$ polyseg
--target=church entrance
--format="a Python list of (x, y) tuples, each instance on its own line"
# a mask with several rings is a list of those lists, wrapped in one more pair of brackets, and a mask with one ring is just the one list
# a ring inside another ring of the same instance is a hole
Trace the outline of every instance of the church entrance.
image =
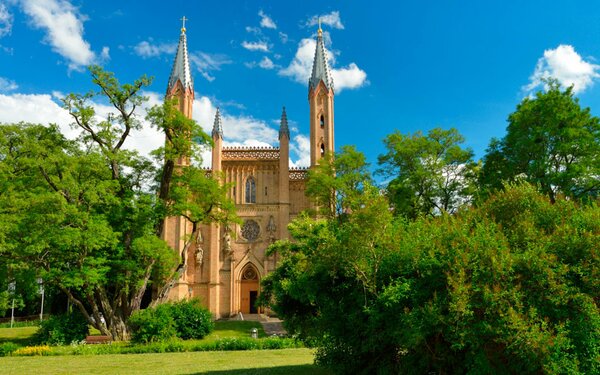
[(259, 312), (256, 303), (259, 293), (259, 279), (257, 270), (249, 263), (244, 269), (241, 275), (240, 302), (240, 312), (247, 314), (255, 314)]

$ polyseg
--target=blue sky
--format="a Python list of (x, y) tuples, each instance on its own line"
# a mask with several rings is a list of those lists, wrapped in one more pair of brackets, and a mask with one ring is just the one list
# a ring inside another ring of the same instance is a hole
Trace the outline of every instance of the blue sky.
[[(336, 86), (335, 113), (336, 147), (353, 143), (374, 164), (382, 151), (382, 139), (396, 129), (404, 133), (436, 127), (456, 127), (466, 138), (466, 144), (481, 159), (491, 137), (504, 136), (506, 119), (523, 97), (540, 88), (539, 77), (555, 76), (565, 85), (573, 84), (582, 104), (598, 115), (600, 65), (600, 9), (594, 1), (393, 1), (385, 2), (363, 1), (229, 1), (225, 3), (202, 1), (146, 1), (0, 0), (0, 122), (56, 122), (70, 134), (69, 118), (59, 107), (58, 97), (70, 92), (85, 92), (93, 88), (84, 66), (95, 62), (114, 72), (125, 83), (145, 73), (154, 77), (154, 83), (146, 93), (155, 104), (164, 94), (181, 26), (180, 17), (187, 16), (188, 47), (192, 61), (196, 98), (194, 117), (209, 130), (217, 105), (224, 114), (224, 137), (229, 145), (277, 145), (277, 130), (281, 107), (285, 104), (292, 127), (293, 163), (306, 166), (308, 125), (307, 76), (314, 55), (315, 19), (321, 15)], [(150, 130), (136, 133), (128, 146), (145, 151), (162, 143), (162, 137)], [(104, 102), (95, 103), (100, 116), (109, 111)]]

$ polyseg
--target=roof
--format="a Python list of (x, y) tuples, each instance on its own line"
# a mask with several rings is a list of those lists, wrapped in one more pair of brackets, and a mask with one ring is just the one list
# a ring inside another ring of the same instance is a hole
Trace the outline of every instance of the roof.
[(320, 81), (322, 81), (328, 89), (333, 89), (333, 81), (331, 78), (331, 74), (329, 70), (326, 51), (324, 45), (322, 34), (322, 30), (319, 28), (318, 32), (317, 41), (311, 76), (309, 80), (309, 90), (313, 90), (318, 86)]
[(283, 107), (280, 124), (279, 134), (279, 138), (280, 140), (283, 135), (286, 135), (289, 141), (290, 137), (290, 133), (288, 125), (287, 115), (286, 112), (285, 107)]
[(223, 138), (222, 120), (221, 119), (220, 110), (221, 109), (217, 108), (212, 133), (213, 138), (218, 137)]
[(193, 81), (192, 79), (188, 55), (185, 28), (182, 28), (176, 55), (168, 83), (168, 91), (172, 89), (177, 83), (177, 81), (180, 81), (184, 89), (191, 89), (193, 92)]

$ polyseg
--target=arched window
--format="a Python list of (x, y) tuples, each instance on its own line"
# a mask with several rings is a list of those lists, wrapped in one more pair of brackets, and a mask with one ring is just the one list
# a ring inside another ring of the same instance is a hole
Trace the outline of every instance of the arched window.
[(323, 157), (325, 152), (325, 148), (323, 143), (322, 143), (320, 148), (321, 150), (321, 157)]
[(324, 117), (322, 114), (320, 117), (320, 127), (323, 128), (324, 128)]
[(245, 192), (245, 203), (256, 203), (256, 183), (253, 177), (251, 176), (247, 179), (246, 183)]

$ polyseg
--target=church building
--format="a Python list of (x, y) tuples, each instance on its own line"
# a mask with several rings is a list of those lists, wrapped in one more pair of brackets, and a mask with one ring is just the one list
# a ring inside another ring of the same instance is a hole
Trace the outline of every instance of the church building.
[[(234, 185), (227, 194), (235, 203), (238, 216), (242, 219), (242, 223), (229, 226), (213, 224), (201, 226), (199, 239), (188, 249), (186, 270), (171, 291), (168, 299), (175, 300), (198, 297), (216, 318), (230, 317), (239, 313), (248, 314), (258, 313), (255, 302), (260, 292), (260, 279), (276, 268), (278, 255), (266, 256), (267, 247), (276, 240), (289, 238), (287, 224), (300, 213), (311, 206), (305, 194), (307, 169), (290, 168), (289, 161), (290, 134), (285, 106), (282, 111), (279, 132), (279, 147), (223, 147), (223, 138), (228, 132), (223, 127), (220, 113), (217, 109), (212, 132), (213, 142), (211, 172), (221, 172), (225, 183)], [(321, 30), (319, 26), (312, 73), (308, 83), (308, 110), (310, 129), (310, 162), (313, 167), (325, 153), (334, 151), (334, 89), (329, 68)], [(177, 98), (180, 111), (188, 117), (192, 118), (192, 106), (195, 95), (188, 56), (185, 26), (181, 31), (179, 42), (167, 89), (167, 98)], [(181, 253), (185, 245), (185, 238), (191, 234), (193, 226), (182, 217), (169, 217), (165, 222), (163, 237), (176, 252)], [(182, 168), (190, 162), (181, 159), (178, 163)]]

